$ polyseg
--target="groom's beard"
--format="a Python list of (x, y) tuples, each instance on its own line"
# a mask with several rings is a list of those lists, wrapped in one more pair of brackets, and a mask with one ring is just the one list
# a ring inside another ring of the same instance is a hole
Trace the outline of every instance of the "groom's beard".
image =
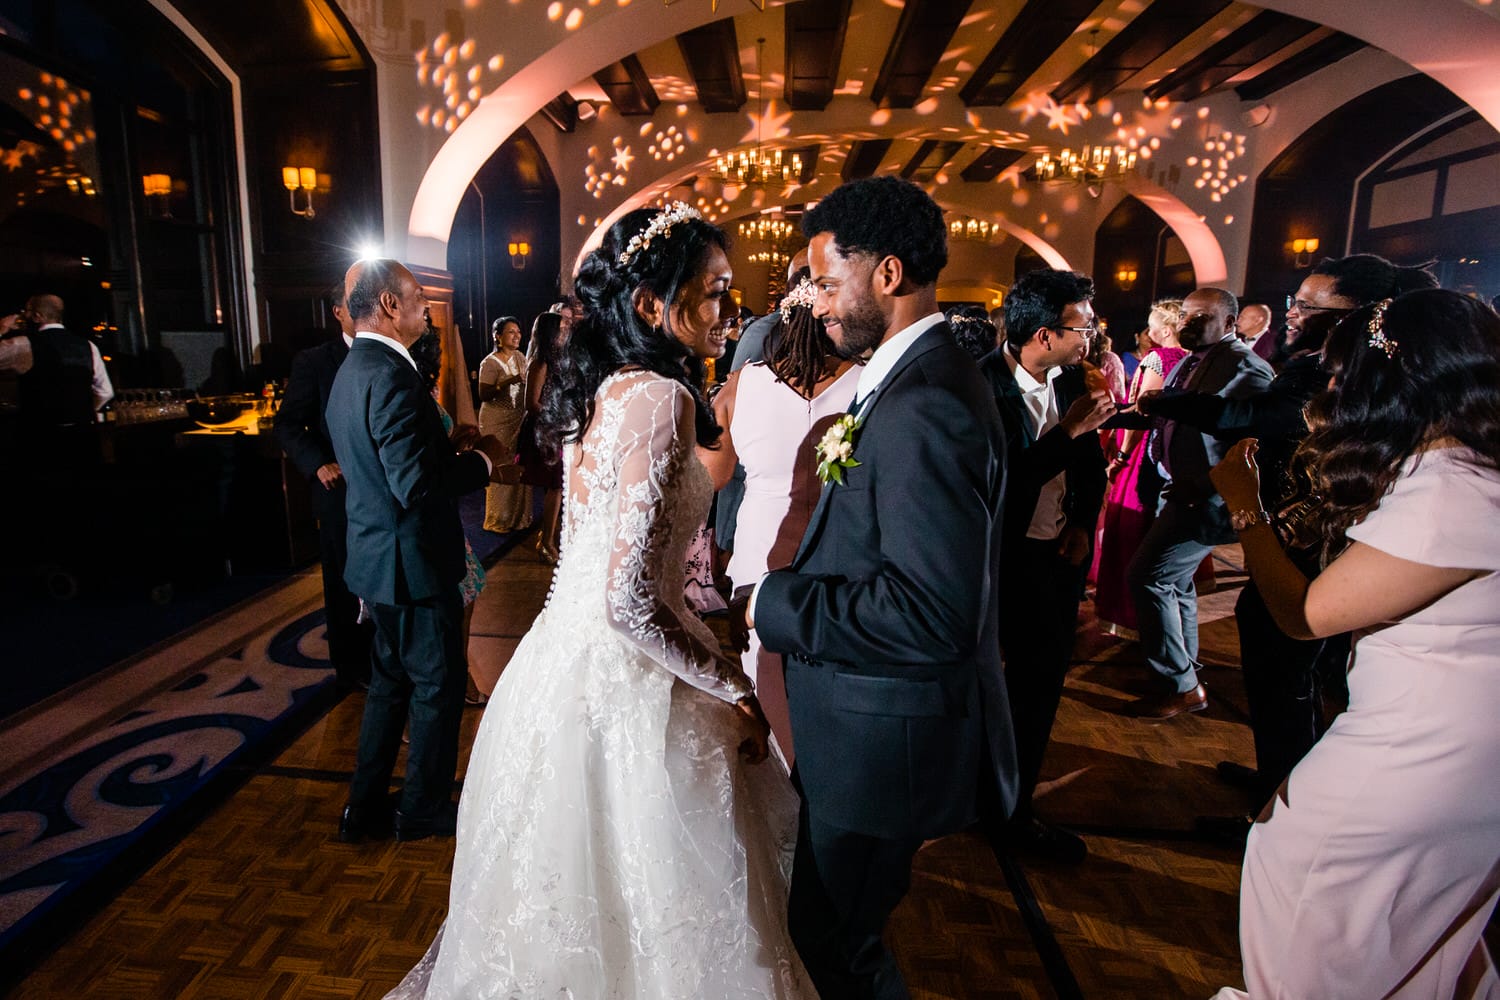
[(829, 333), (837, 354), (843, 359), (859, 359), (879, 345), (886, 332), (886, 319), (872, 298), (866, 298), (856, 304), (848, 314), (836, 317), (839, 331), (837, 335)]

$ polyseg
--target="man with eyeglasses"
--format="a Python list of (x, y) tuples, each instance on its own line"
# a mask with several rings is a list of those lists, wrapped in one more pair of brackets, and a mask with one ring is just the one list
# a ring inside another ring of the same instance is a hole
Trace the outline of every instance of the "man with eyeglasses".
[(1105, 467), (1097, 429), (1115, 412), (1108, 389), (1090, 390), (1081, 364), (1098, 326), (1092, 309), (1093, 283), (1086, 275), (1042, 268), (1019, 279), (1005, 298), (1006, 343), (980, 360), (981, 368), (995, 393), (1005, 438), (1008, 464), (1000, 540), (1005, 569), (1001, 583), (999, 630), (1016, 739), (1020, 783), (1015, 814), (1000, 835), (1009, 843), (1056, 861), (1079, 862), (1087, 855), (1086, 844), (1077, 835), (1036, 819), (1030, 803), (1071, 660), (1081, 585), (1106, 484)]

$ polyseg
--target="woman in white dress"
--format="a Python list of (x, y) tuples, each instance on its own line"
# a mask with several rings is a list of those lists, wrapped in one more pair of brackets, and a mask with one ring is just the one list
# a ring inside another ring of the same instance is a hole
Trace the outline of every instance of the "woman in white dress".
[(582, 266), (574, 284), (587, 309), (549, 383), (542, 432), (563, 441), (567, 499), (562, 554), (548, 602), (502, 674), (472, 749), (459, 815), (449, 914), (432, 947), (391, 998), (536, 998), (680, 1000), (812, 997), (813, 993), (787, 932), (785, 898), (798, 801), (784, 773), (764, 762), (768, 728), (748, 680), (683, 603), (684, 553), (711, 500), (712, 486), (694, 446), (714, 442), (720, 432), (700, 391), (704, 359), (722, 352), (723, 334), (713, 332), (731, 280), (723, 234), (686, 205), (659, 212), (640, 209), (621, 218)]
[[(512, 316), (502, 316), (492, 323), (494, 350), (481, 361), (478, 372), (478, 391), (481, 402), (478, 418), (481, 433), (494, 435), (500, 439), (509, 455), (515, 456), (522, 421), (525, 414), (527, 362), (520, 348), (522, 336), (519, 320)], [(486, 488), (484, 529), (501, 533), (523, 530), (531, 524), (531, 495), (529, 487), (522, 484), (495, 483)]]
[[(727, 571), (736, 589), (756, 583), (770, 568), (788, 565), (795, 555), (820, 496), (815, 448), (822, 435), (851, 405), (861, 366), (839, 357), (812, 308), (816, 293), (805, 268), (797, 272), (780, 306), (780, 319), (768, 334), (765, 361), (748, 364), (732, 374), (714, 400), (715, 415), (725, 432), (714, 449), (699, 452), (720, 490), (731, 479), (737, 462), (745, 467), (744, 497), (737, 511), (734, 548)], [(795, 757), (781, 656), (763, 650), (753, 629), (743, 641), (742, 662), (754, 684), (771, 726), (779, 757), (789, 770)]]
[(1330, 336), (1324, 350), (1333, 388), (1308, 405), (1309, 436), (1297, 458), (1320, 498), (1302, 532), (1338, 554), (1310, 584), (1287, 556), (1259, 504), (1254, 440), (1236, 444), (1212, 475), (1238, 527), (1249, 569), (1279, 627), (1297, 639), (1355, 632), (1349, 670), (1350, 705), (1285, 781), (1249, 834), (1242, 879), (1240, 935), (1247, 992), (1226, 988), (1219, 997), (1443, 1000), (1500, 996), (1500, 983), (1481, 937), (1500, 892), (1500, 533), (1500, 318), (1488, 306), (1454, 292), (1425, 289), (1351, 313)]

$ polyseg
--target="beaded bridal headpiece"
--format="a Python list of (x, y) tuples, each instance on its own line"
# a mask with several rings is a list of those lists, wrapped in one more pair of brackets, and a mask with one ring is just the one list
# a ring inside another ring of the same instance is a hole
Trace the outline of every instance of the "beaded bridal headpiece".
[(1388, 336), (1385, 332), (1383, 326), (1386, 311), (1393, 300), (1385, 299), (1378, 303), (1375, 307), (1367, 328), (1369, 336), (1368, 343), (1370, 347), (1382, 350), (1388, 358), (1393, 358), (1398, 348), (1398, 342)]
[(660, 237), (665, 238), (669, 236), (674, 225), (690, 219), (701, 219), (702, 215), (697, 209), (681, 201), (672, 203), (652, 217), (645, 230), (631, 238), (626, 247), (618, 256), (618, 263), (622, 266), (628, 265), (633, 256), (649, 248), (653, 239)]
[(789, 320), (793, 309), (799, 307), (812, 308), (815, 303), (817, 295), (817, 288), (809, 278), (803, 278), (796, 286), (785, 294), (780, 303), (779, 309), (784, 321)]

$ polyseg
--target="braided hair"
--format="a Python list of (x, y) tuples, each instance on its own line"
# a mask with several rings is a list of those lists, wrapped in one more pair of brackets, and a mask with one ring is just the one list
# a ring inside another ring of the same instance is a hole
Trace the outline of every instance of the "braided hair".
[[(699, 218), (683, 218), (626, 253), (633, 237), (644, 235), (658, 213), (655, 209), (638, 209), (623, 216), (607, 231), (600, 247), (586, 256), (574, 281), (574, 289), (584, 308), (584, 318), (575, 324), (570, 337), (548, 374), (539, 422), (540, 435), (547, 448), (580, 439), (594, 416), (597, 391), (607, 377), (626, 367), (639, 367), (680, 383), (694, 400), (696, 438), (700, 445), (712, 447), (722, 432), (701, 389), (705, 372), (703, 362), (673, 335), (672, 307), (687, 284), (701, 272), (711, 248), (727, 249), (727, 238), (719, 228)], [(634, 296), (639, 289), (649, 290), (663, 302), (665, 330), (654, 329), (635, 311)]]
[[(814, 316), (811, 306), (795, 302), (784, 309), (766, 339), (765, 362), (778, 379), (786, 383), (804, 397), (811, 398), (818, 383), (824, 377), (827, 357), (838, 354), (821, 321)], [(788, 283), (789, 291), (811, 276), (808, 268), (800, 268)]]

